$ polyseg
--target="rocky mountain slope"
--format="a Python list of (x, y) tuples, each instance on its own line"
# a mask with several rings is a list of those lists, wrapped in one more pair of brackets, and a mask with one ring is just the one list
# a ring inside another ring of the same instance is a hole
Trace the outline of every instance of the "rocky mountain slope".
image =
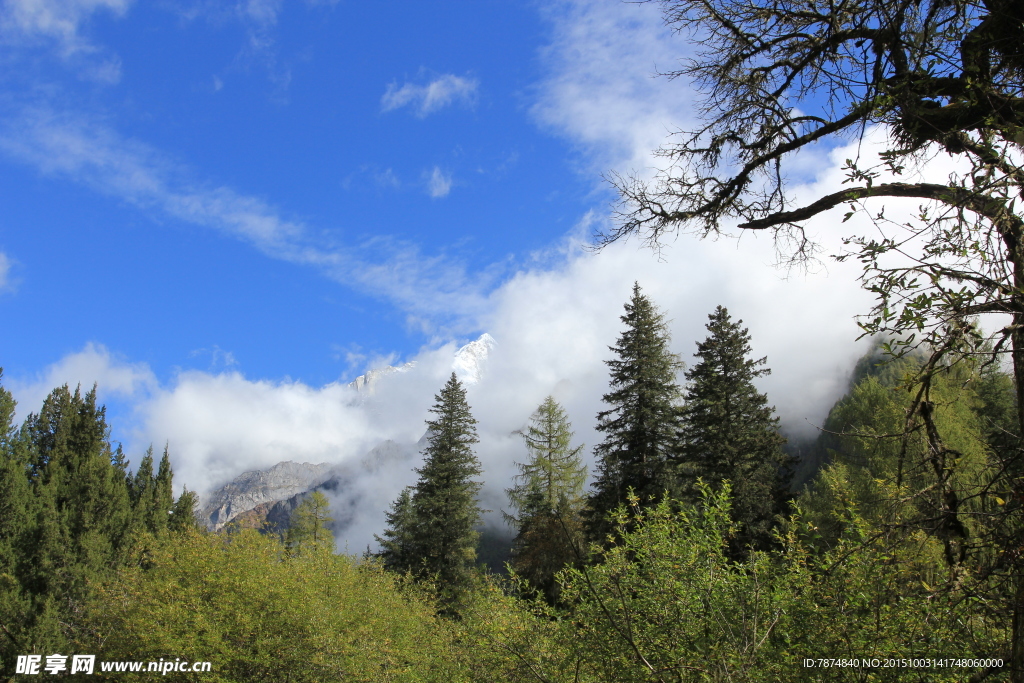
[[(335, 534), (343, 531), (351, 522), (360, 504), (365, 504), (359, 482), (402, 463), (411, 467), (423, 445), (422, 437), (417, 444), (399, 444), (387, 440), (368, 452), (359, 462), (342, 464), (281, 462), (268, 469), (248, 471), (201, 498), (200, 520), (210, 530), (217, 531), (232, 522), (244, 527), (280, 530), (286, 528), (291, 512), (308, 493), (315, 490), (325, 491), (331, 498)], [(487, 360), (497, 342), (487, 333), (456, 350), (452, 362), (452, 369), (465, 384), (475, 384), (484, 376)], [(369, 371), (349, 384), (356, 392), (365, 396), (373, 393), (376, 386), (393, 374), (415, 371), (415, 361), (399, 366), (389, 366)]]

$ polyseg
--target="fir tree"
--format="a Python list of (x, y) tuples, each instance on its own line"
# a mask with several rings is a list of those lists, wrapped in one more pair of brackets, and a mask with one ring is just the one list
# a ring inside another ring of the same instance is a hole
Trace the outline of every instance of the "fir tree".
[(150, 445), (136, 469), (134, 475), (129, 481), (129, 491), (136, 520), (140, 528), (156, 532), (153, 528), (153, 510), (155, 503), (155, 485), (153, 473), (153, 449)]
[[(436, 581), (441, 601), (450, 606), (456, 605), (470, 584), (475, 563), (478, 534), (475, 530), (483, 513), (476, 498), (482, 484), (473, 478), (481, 474), (480, 464), (471, 447), (478, 441), (474, 419), (467, 403), (465, 390), (454, 373), (436, 398), (430, 411), (437, 417), (427, 421), (428, 443), (423, 452), (425, 464), (417, 470), (419, 478), (406, 505), (400, 500), (392, 507), (389, 523), (398, 525), (386, 531), (381, 556), (385, 564), (401, 571), (411, 571), (417, 578)], [(393, 539), (401, 539), (405, 549), (402, 553), (386, 543)]]
[(599, 413), (597, 429), (605, 434), (605, 439), (596, 449), (598, 475), (584, 512), (588, 534), (593, 540), (601, 540), (610, 529), (606, 516), (625, 501), (631, 488), (645, 507), (664, 495), (673, 483), (669, 461), (676, 443), (680, 414), (679, 400), (681, 392), (676, 381), (676, 373), (682, 366), (677, 356), (669, 351), (670, 338), (664, 318), (649, 298), (642, 294), (639, 284), (634, 284), (632, 296), (621, 319), (627, 326), (615, 346), (610, 347), (617, 357), (606, 362), (611, 371), (610, 392), (602, 398), (611, 408)]
[(779, 421), (765, 394), (758, 392), (752, 381), (771, 373), (765, 358), (750, 360), (750, 336), (740, 321), (733, 322), (725, 308), (718, 306), (706, 326), (711, 336), (696, 345), (698, 362), (684, 374), (688, 382), (678, 458), (680, 478), (690, 500), (696, 502), (697, 496), (694, 484), (698, 478), (714, 485), (728, 479), (732, 484), (734, 518), (741, 528), (732, 541), (733, 556), (742, 557), (748, 544), (759, 550), (771, 547), (775, 517), (786, 510), (791, 462), (781, 449), (786, 440), (778, 432)]
[(558, 591), (554, 578), (558, 571), (573, 562), (582, 545), (581, 522), (580, 516), (587, 471), (580, 458), (583, 445), (572, 448), (571, 443), (573, 434), (564, 409), (549, 395), (531, 417), (530, 424), (522, 435), (530, 456), (526, 463), (518, 464), (519, 473), (514, 479), (514, 485), (506, 491), (513, 514), (504, 513), (505, 520), (518, 531), (513, 544), (512, 566), (516, 573), (553, 602), (557, 599)]
[(383, 537), (374, 535), (381, 548), (379, 555), (386, 568), (401, 572), (410, 571), (414, 565), (415, 550), (414, 545), (414, 522), (411, 493), (412, 487), (405, 487), (392, 505), (390, 511), (386, 513), (386, 519), (387, 527), (383, 533)]
[(169, 448), (166, 444), (160, 461), (154, 483), (153, 507), (154, 513), (154, 531), (161, 531), (167, 528), (170, 516), (173, 512), (174, 499), (173, 494), (173, 474), (169, 457)]

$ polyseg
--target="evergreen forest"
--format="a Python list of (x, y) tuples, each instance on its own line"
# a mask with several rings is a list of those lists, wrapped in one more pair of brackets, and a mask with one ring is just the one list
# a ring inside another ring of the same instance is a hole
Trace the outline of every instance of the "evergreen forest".
[[(95, 392), (59, 387), (18, 426), (12, 394), (0, 389), (0, 679), (17, 681), (18, 656), (91, 653), (100, 661), (210, 661), (210, 672), (170, 671), (160, 677), (184, 681), (534, 681), (538, 683), (728, 681), (1016, 681), (1010, 667), (1021, 543), (1020, 461), (1015, 382), (1004, 367), (983, 357), (936, 365), (922, 351), (900, 353), (882, 339), (852, 370), (848, 391), (830, 410), (815, 442), (798, 448), (786, 443), (771, 401), (756, 385), (770, 370), (747, 329), (722, 306), (712, 311), (691, 359), (674, 355), (663, 312), (636, 284), (621, 315), (622, 334), (609, 342), (608, 389), (595, 422), (602, 441), (592, 447), (594, 467), (589, 473), (565, 409), (551, 396), (523, 419), (521, 459), (506, 490), (505, 519), (515, 536), (506, 574), (489, 573), (477, 559), (483, 480), (475, 421), (465, 388), (454, 373), (439, 390), (428, 416), (418, 480), (392, 503), (376, 552), (357, 557), (336, 553), (327, 498), (314, 491), (296, 509), (285, 533), (236, 528), (210, 533), (196, 522), (197, 497), (186, 489), (175, 498), (169, 452), (146, 451), (135, 466), (114, 442)], [(97, 670), (90, 673), (55, 672), (74, 680), (117, 680), (136, 675)]]

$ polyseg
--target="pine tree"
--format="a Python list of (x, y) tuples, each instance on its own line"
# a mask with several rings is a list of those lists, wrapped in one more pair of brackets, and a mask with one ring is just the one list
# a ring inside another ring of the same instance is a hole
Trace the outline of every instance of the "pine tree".
[(333, 535), (329, 528), (329, 524), (334, 520), (330, 515), (329, 504), (325, 495), (320, 491), (313, 491), (300, 502), (291, 515), (288, 529), (285, 536), (286, 545), (291, 553), (295, 553), (328, 549), (333, 550)]
[(157, 472), (154, 476), (153, 448), (149, 447), (139, 464), (133, 477), (129, 478), (129, 491), (136, 523), (138, 528), (154, 534), (159, 534), (167, 529), (174, 502), (172, 487), (173, 483), (173, 475), (170, 463), (168, 447), (166, 445)]
[[(429, 410), (437, 417), (427, 421), (428, 443), (423, 452), (425, 464), (415, 471), (420, 475), (407, 504), (400, 499), (393, 506), (389, 521), (393, 525), (385, 534), (381, 556), (385, 564), (401, 571), (411, 571), (417, 578), (436, 581), (441, 602), (449, 606), (455, 606), (469, 586), (475, 561), (478, 534), (475, 530), (482, 513), (477, 497), (482, 484), (473, 478), (481, 474), (480, 464), (471, 447), (478, 441), (474, 419), (467, 403), (465, 390), (453, 372), (444, 388), (435, 397), (435, 405)], [(405, 554), (387, 542), (402, 539)]]
[(597, 430), (606, 434), (604, 441), (596, 448), (598, 475), (584, 512), (588, 536), (594, 540), (602, 540), (610, 529), (607, 515), (626, 501), (630, 488), (638, 496), (643, 507), (655, 502), (674, 484), (669, 463), (676, 444), (680, 415), (679, 401), (681, 393), (675, 375), (682, 366), (677, 356), (669, 351), (670, 337), (663, 316), (635, 282), (632, 296), (621, 319), (627, 326), (615, 346), (609, 347), (618, 357), (606, 362), (611, 371), (610, 392), (602, 398), (611, 408), (599, 413)]
[(779, 433), (779, 421), (765, 394), (758, 392), (752, 381), (771, 373), (765, 358), (750, 360), (750, 335), (740, 321), (733, 322), (725, 308), (718, 305), (706, 326), (711, 336), (697, 344), (697, 363), (684, 374), (688, 382), (678, 456), (679, 474), (688, 498), (696, 502), (695, 483), (698, 478), (715, 485), (727, 479), (732, 483), (734, 519), (741, 528), (732, 541), (733, 557), (744, 557), (748, 544), (759, 550), (771, 547), (775, 516), (785, 511), (789, 497), (788, 486), (791, 475), (791, 459), (781, 450), (785, 440)]
[(587, 471), (580, 458), (583, 445), (572, 448), (571, 443), (573, 434), (564, 409), (549, 395), (531, 417), (529, 425), (522, 435), (530, 456), (526, 463), (518, 464), (519, 472), (512, 487), (506, 490), (513, 514), (503, 513), (506, 521), (517, 530), (512, 553), (512, 568), (552, 602), (557, 599), (558, 591), (554, 578), (558, 571), (574, 561), (582, 546), (581, 511)]

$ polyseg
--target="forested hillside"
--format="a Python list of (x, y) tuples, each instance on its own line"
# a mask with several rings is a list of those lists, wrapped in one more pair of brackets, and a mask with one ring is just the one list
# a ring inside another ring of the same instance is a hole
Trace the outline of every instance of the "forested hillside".
[[(508, 579), (489, 574), (477, 560), (481, 475), (472, 406), (454, 374), (439, 392), (429, 417), (418, 481), (393, 503), (377, 555), (336, 555), (326, 497), (316, 491), (297, 506), (287, 531), (262, 533), (233, 524), (214, 534), (196, 524), (196, 497), (186, 490), (175, 500), (169, 453), (156, 462), (151, 449), (133, 466), (110, 435), (95, 393), (59, 387), (18, 427), (11, 393), (0, 389), (0, 655), (5, 679), (14, 676), (21, 655), (95, 654), (98, 661), (210, 661), (210, 672), (169, 671), (168, 680), (562, 681), (1006, 680), (1014, 589), (1008, 578), (1020, 532), (1015, 391), (1011, 378), (996, 362), (930, 366), (920, 353), (894, 358), (875, 348), (852, 369), (849, 392), (833, 406), (813, 448), (815, 468), (809, 484), (795, 491), (789, 482), (799, 464), (786, 454), (770, 398), (757, 390), (756, 380), (770, 371), (746, 329), (721, 306), (708, 315), (707, 334), (686, 364), (674, 353), (659, 307), (636, 285), (622, 315), (623, 333), (609, 346), (607, 407), (595, 417), (605, 440), (594, 447), (597, 467), (590, 482), (566, 411), (549, 396), (528, 419), (517, 477), (507, 483), (506, 519), (515, 535)], [(920, 411), (919, 374), (931, 372), (927, 412)], [(97, 669), (88, 679), (124, 677)]]

